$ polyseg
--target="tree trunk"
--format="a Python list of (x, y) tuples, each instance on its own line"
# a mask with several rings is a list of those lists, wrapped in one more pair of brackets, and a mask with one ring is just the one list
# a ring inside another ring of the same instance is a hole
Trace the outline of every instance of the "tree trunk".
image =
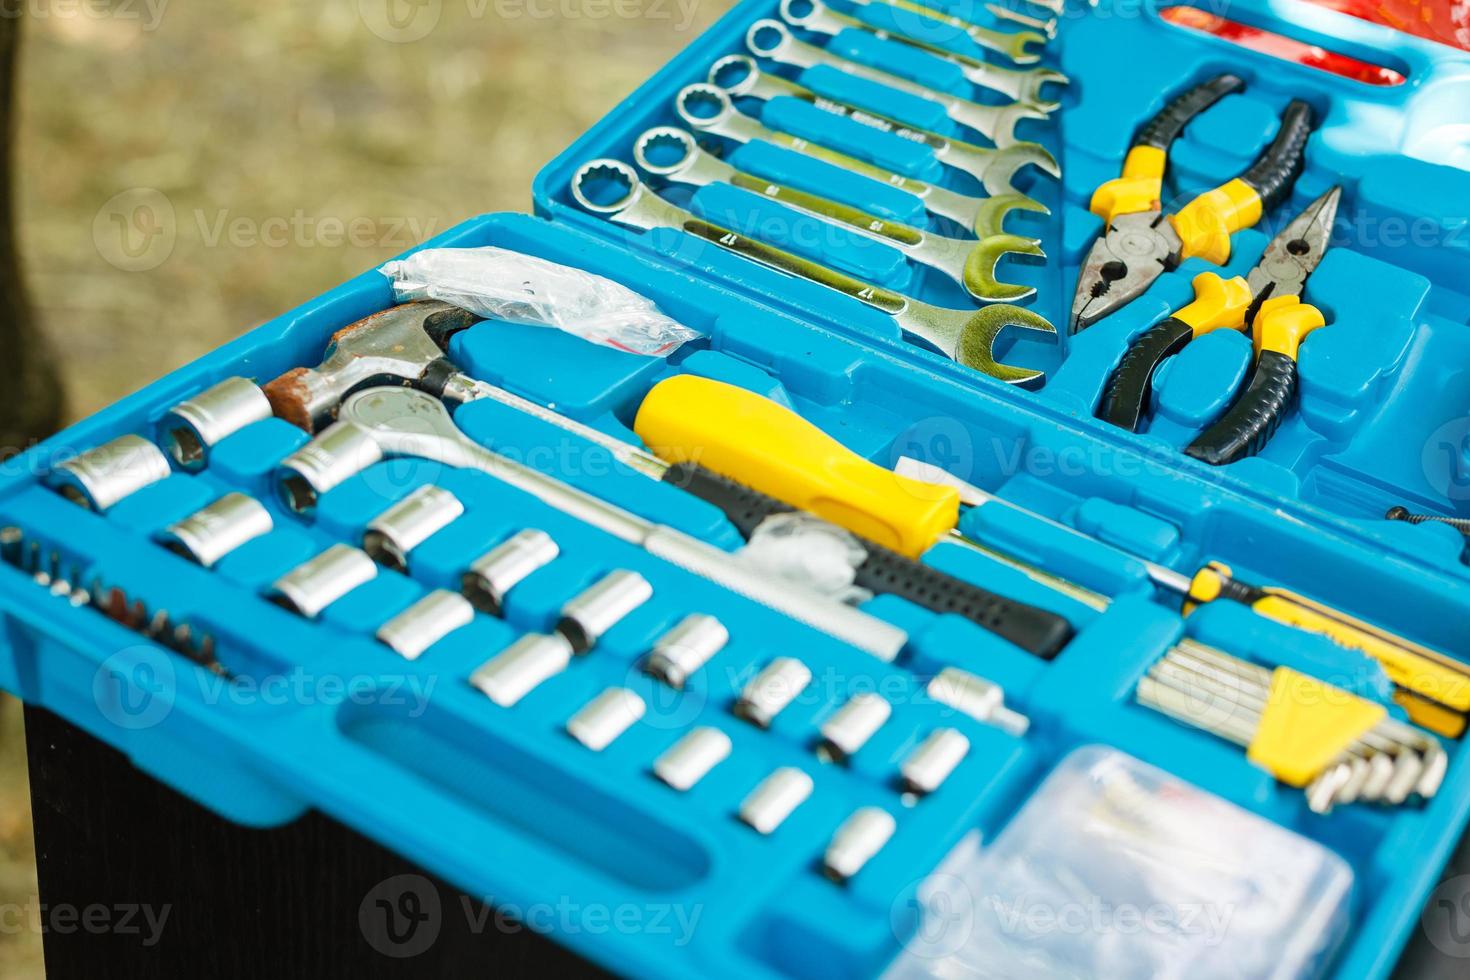
[(0, 17), (0, 139), (0, 256), (0, 356), (6, 377), (0, 378), (0, 455), (8, 456), (56, 430), (62, 419), (64, 399), (49, 343), (39, 330), (29, 305), (20, 268), (13, 203), (16, 84), (22, 6), (17, 6)]

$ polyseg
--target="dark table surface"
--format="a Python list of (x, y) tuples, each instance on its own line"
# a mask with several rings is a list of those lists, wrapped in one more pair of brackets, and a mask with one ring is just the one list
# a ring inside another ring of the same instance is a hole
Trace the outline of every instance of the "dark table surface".
[[(315, 978), (458, 977), (477, 972), (502, 977), (608, 975), (588, 961), (419, 869), (403, 858), (316, 812), (279, 829), (257, 830), (227, 822), (134, 768), (123, 755), (47, 711), (25, 709), (40, 895), (43, 910), (45, 969), (52, 980), (170, 976)], [(1470, 844), (1463, 840), (1395, 972), (1396, 980), (1463, 980), (1470, 975)]]

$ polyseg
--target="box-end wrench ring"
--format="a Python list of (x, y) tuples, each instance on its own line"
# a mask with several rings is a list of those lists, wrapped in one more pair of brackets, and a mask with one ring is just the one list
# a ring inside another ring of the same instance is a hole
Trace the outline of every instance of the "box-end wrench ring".
[(1034, 294), (1034, 287), (997, 282), (995, 271), (1000, 259), (1011, 253), (1045, 257), (1036, 240), (998, 233), (973, 240), (951, 238), (875, 216), (849, 205), (744, 173), (700, 149), (691, 133), (677, 127), (661, 126), (646, 130), (634, 144), (634, 159), (643, 170), (665, 179), (698, 186), (721, 182), (750, 191), (897, 249), (912, 260), (943, 273), (963, 287), (976, 302), (1020, 301)]
[[(705, 83), (696, 83), (683, 88), (675, 97), (675, 112), (692, 129), (740, 142), (761, 140), (834, 165), (917, 196), (930, 213), (949, 218), (982, 237), (987, 229), (994, 226), (996, 209), (1009, 210), (1014, 204), (997, 205), (995, 197), (983, 198), (967, 195), (910, 178), (793, 135), (771, 129), (758, 120), (739, 111), (721, 88)], [(1017, 194), (1009, 185), (1010, 174), (991, 174), (992, 185), (1005, 189), (1004, 197)], [(1038, 203), (1027, 210), (1041, 209)]]
[[(1037, 142), (1015, 140), (1014, 125), (1023, 118), (1042, 119), (1045, 114), (1017, 102), (1003, 108), (1009, 115), (994, 139), (995, 148), (983, 147), (910, 125), (900, 121), (825, 97), (810, 89), (777, 75), (762, 72), (753, 58), (744, 54), (733, 54), (720, 59), (712, 65), (706, 80), (733, 97), (745, 96), (765, 101), (787, 96), (809, 103), (820, 110), (927, 147), (941, 163), (971, 175), (994, 196), (1011, 193), (1008, 182), (1024, 163), (1031, 163), (1055, 178), (1060, 176), (1060, 167), (1052, 154)], [(1042, 209), (1038, 203), (1032, 210)]]
[[(995, 359), (994, 344), (1006, 327), (1055, 335), (1055, 327), (1035, 312), (1008, 304), (997, 304), (971, 311), (939, 308), (888, 289), (869, 284), (812, 261), (707, 222), (659, 197), (644, 186), (633, 168), (621, 161), (603, 158), (584, 163), (572, 176), (571, 194), (584, 209), (626, 226), (646, 230), (665, 228), (683, 232), (726, 249), (759, 264), (830, 288), (889, 315), (901, 329), (933, 346), (952, 359), (1000, 381), (1018, 385), (1040, 385), (1045, 372), (1000, 363)], [(595, 185), (599, 180), (610, 193), (599, 193)]]

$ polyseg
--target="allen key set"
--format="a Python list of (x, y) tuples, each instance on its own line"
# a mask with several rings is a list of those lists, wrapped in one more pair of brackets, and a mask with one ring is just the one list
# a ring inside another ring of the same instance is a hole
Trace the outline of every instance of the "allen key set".
[[(254, 826), (316, 808), (365, 832), (458, 887), (517, 903), (696, 902), (713, 923), (679, 947), (646, 930), (551, 935), (615, 973), (669, 976), (1227, 975), (1382, 978), (1470, 815), (1470, 772), (1459, 755), (1470, 714), (1470, 569), (1463, 564), (1467, 454), (1456, 420), (1470, 407), (1470, 246), (1389, 247), (1362, 234), (1378, 220), (1439, 221), (1445, 199), (1470, 199), (1470, 177), (1365, 125), (1391, 109), (1424, 124), (1455, 121), (1428, 81), (1470, 72), (1470, 60), (1342, 28), (1351, 51), (1380, 50), (1405, 84), (1380, 87), (1143, 12), (1046, 0), (746, 0), (542, 170), (532, 187), (535, 215), (483, 214), (272, 322), (28, 452), (0, 483), (0, 684), (111, 739), (181, 791)], [(1067, 907), (1250, 905), (1217, 943), (1183, 928), (1083, 943), (990, 920), (993, 909), (1033, 899)], [(193, 676), (242, 689), (294, 674), (338, 679), (355, 696), (268, 706), (206, 698)], [(166, 691), (170, 710), (154, 725), (114, 724), (115, 707)], [(958, 937), (944, 932), (948, 886), (987, 896)], [(1288, 27), (1268, 0), (1245, 0), (1255, 23)], [(156, 647), (173, 673), (129, 668)], [(389, 694), (404, 683), (428, 693), (411, 708)]]

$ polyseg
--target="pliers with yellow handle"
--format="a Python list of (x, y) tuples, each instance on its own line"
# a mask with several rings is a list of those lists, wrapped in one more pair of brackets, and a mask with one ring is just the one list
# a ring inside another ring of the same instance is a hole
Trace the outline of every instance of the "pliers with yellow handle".
[(1305, 282), (1326, 253), (1342, 190), (1336, 186), (1319, 197), (1275, 236), (1247, 276), (1226, 279), (1207, 271), (1194, 278), (1196, 300), (1144, 333), (1126, 352), (1106, 388), (1097, 413), (1098, 417), (1130, 431), (1137, 431), (1150, 400), (1154, 374), (1165, 359), (1181, 351), (1192, 339), (1219, 329), (1252, 330), (1256, 353), (1252, 374), (1233, 405), (1184, 450), (1188, 455), (1217, 466), (1257, 453), (1275, 431), (1294, 398), (1297, 383), (1296, 358), (1303, 338), (1326, 322), (1318, 309), (1300, 301)]
[(1308, 103), (1294, 99), (1284, 110), (1276, 137), (1242, 175), (1198, 196), (1176, 212), (1164, 215), (1160, 198), (1168, 145), (1188, 119), (1243, 84), (1236, 77), (1222, 74), (1173, 100), (1140, 132), (1125, 162), (1123, 177), (1102, 184), (1091, 197), (1091, 210), (1105, 220), (1105, 230), (1089, 251), (1079, 276), (1072, 307), (1071, 332), (1083, 330), (1137, 298), (1164, 272), (1195, 256), (1221, 266), (1230, 258), (1230, 234), (1253, 225), (1286, 197), (1302, 168), (1304, 150), (1313, 127), (1313, 112)]

